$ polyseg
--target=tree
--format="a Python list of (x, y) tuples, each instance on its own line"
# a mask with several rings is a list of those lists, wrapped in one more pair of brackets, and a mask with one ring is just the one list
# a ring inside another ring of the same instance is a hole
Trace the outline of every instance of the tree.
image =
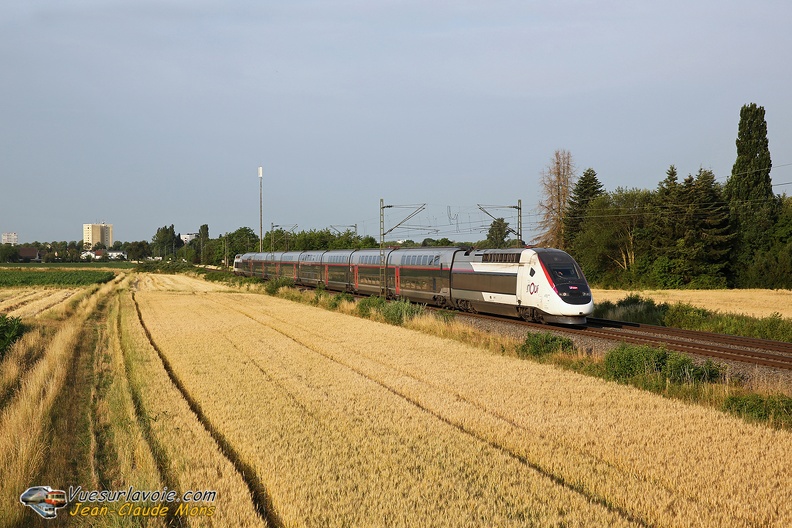
[(152, 240), (152, 250), (155, 256), (164, 258), (167, 256), (174, 258), (176, 250), (180, 248), (183, 244), (181, 238), (176, 235), (174, 226), (172, 223), (169, 227), (165, 226), (158, 228), (156, 233)]
[(617, 188), (614, 192), (605, 194), (593, 199), (588, 207), (583, 229), (576, 239), (575, 245), (577, 249), (576, 258), (589, 279), (615, 286), (630, 286), (638, 280), (636, 273), (636, 264), (647, 251), (644, 235), (645, 231), (647, 206), (650, 200), (650, 192), (645, 190)]
[(564, 224), (564, 219), (573, 185), (576, 178), (576, 169), (570, 152), (566, 150), (556, 150), (550, 163), (541, 173), (541, 182), (544, 198), (538, 205), (543, 214), (539, 224), (541, 232), (533, 241), (539, 245), (554, 247), (561, 249), (565, 249)]
[(700, 169), (696, 177), (688, 176), (683, 183), (678, 194), (680, 212), (675, 219), (679, 227), (679, 237), (676, 242), (675, 260), (679, 266), (678, 273), (684, 285), (700, 287), (726, 287), (724, 271), (727, 264), (731, 241), (729, 214), (720, 186), (716, 184), (714, 175), (711, 170)]
[(741, 108), (736, 144), (737, 150), (737, 158), (725, 187), (725, 193), (730, 205), (731, 213), (731, 220), (738, 235), (734, 240), (731, 265), (731, 278), (735, 286), (746, 286), (745, 278), (751, 274), (750, 269), (756, 262), (756, 253), (769, 249), (771, 242), (771, 234), (780, 209), (780, 202), (773, 193), (770, 172), (772, 166), (767, 135), (767, 127), (764, 108), (752, 103)]
[(197, 239), (199, 246), (200, 264), (207, 264), (206, 249), (209, 239), (209, 231), (208, 224), (204, 224), (199, 227), (198, 235)]
[(19, 254), (18, 247), (10, 244), (0, 244), (0, 262), (15, 262), (19, 260)]
[(596, 197), (601, 196), (605, 193), (604, 187), (598, 179), (596, 173), (593, 168), (588, 168), (584, 172), (573, 188), (569, 199), (564, 217), (564, 248), (571, 248), (575, 238), (581, 231), (586, 212), (590, 202)]
[(726, 184), (726, 195), (730, 202), (745, 201), (759, 203), (773, 197), (773, 193), (770, 172), (772, 166), (767, 135), (767, 127), (764, 108), (752, 103), (743, 106), (740, 112), (740, 121), (738, 127), (738, 135), (736, 140), (737, 158), (733, 166), (732, 173)]
[(492, 248), (503, 248), (507, 246), (506, 238), (509, 231), (509, 225), (504, 218), (497, 218), (492, 222), (487, 235), (486, 244)]
[(140, 261), (152, 256), (150, 244), (146, 241), (135, 241), (127, 244), (126, 250), (129, 261)]

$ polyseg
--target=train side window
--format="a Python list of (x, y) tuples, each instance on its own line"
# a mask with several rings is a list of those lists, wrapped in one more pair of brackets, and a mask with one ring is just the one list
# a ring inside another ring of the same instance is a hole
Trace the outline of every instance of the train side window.
[(535, 272), (534, 268), (531, 268), (529, 272), (529, 274), (532, 278), (534, 276), (536, 272)]

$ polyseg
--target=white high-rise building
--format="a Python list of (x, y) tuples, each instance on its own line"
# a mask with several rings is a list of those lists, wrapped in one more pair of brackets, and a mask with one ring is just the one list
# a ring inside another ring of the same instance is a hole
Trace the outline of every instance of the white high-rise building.
[(83, 224), (83, 244), (89, 249), (93, 248), (96, 244), (100, 243), (109, 249), (113, 244), (113, 225), (102, 223), (100, 224)]
[(2, 244), (18, 245), (18, 234), (15, 232), (10, 232), (6, 233), (2, 233)]

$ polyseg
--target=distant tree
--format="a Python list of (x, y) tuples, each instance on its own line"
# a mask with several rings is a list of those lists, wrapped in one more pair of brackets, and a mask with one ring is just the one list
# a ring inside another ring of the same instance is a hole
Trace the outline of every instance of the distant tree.
[(506, 239), (509, 232), (509, 225), (504, 218), (497, 218), (492, 222), (487, 235), (486, 243), (488, 247), (495, 248), (503, 248), (508, 246)]
[(362, 238), (360, 242), (359, 248), (372, 248), (380, 246), (376, 239), (372, 236), (369, 235)]
[(94, 245), (91, 249), (94, 251), (99, 250), (106, 250), (107, 248), (108, 247), (104, 244), (100, 242), (95, 244)]
[(605, 189), (598, 179), (596, 173), (593, 168), (588, 168), (584, 172), (573, 188), (568, 201), (566, 212), (564, 216), (564, 233), (563, 231), (564, 242), (563, 246), (568, 249), (572, 247), (575, 237), (581, 232), (586, 212), (590, 202), (594, 199), (605, 194)]
[(10, 244), (0, 244), (0, 262), (15, 262), (19, 260), (19, 256), (18, 247)]
[(539, 207), (542, 212), (542, 218), (539, 223), (541, 233), (534, 239), (534, 243), (544, 246), (555, 247), (561, 249), (565, 249), (564, 224), (564, 219), (570, 196), (572, 187), (575, 183), (576, 177), (576, 168), (570, 152), (566, 150), (556, 150), (550, 163), (541, 173), (541, 185), (544, 198), (539, 202)]
[(209, 240), (209, 229), (208, 224), (204, 224), (199, 227), (197, 241), (199, 248), (198, 250), (200, 255), (199, 260), (201, 264), (207, 264), (206, 250), (206, 246)]
[(128, 242), (126, 249), (128, 259), (132, 261), (138, 261), (143, 260), (152, 256), (151, 247), (148, 241), (137, 241), (133, 242)]

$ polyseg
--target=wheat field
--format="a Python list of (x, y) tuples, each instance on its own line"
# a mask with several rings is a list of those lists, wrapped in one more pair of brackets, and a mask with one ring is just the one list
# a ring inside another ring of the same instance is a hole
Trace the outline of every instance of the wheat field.
[(81, 486), (94, 489), (137, 489), (217, 490), (210, 516), (158, 518), (105, 517), (57, 519), (75, 526), (217, 526), (792, 526), (791, 473), (792, 433), (745, 422), (715, 411), (423, 333), (183, 276), (132, 274), (99, 287), (0, 290), (0, 308), (21, 314), (29, 330), (0, 361), (0, 526), (48, 526), (17, 499), (29, 485)]
[(595, 303), (606, 301), (616, 302), (631, 294), (635, 294), (653, 299), (656, 303), (686, 303), (694, 306), (724, 313), (747, 315), (753, 317), (767, 317), (776, 312), (785, 318), (792, 318), (792, 291), (788, 290), (747, 289), (735, 290), (640, 290), (636, 291), (596, 289), (592, 288), (592, 293)]
[(265, 486), (275, 520), (286, 526), (482, 526), (536, 525), (785, 526), (792, 524), (792, 502), (790, 498), (792, 434), (749, 424), (719, 412), (668, 400), (635, 389), (488, 352), (443, 339), (266, 296), (230, 292), (202, 286), (180, 277), (139, 280), (136, 295), (143, 323), (190, 398), (200, 403), (202, 416)]

